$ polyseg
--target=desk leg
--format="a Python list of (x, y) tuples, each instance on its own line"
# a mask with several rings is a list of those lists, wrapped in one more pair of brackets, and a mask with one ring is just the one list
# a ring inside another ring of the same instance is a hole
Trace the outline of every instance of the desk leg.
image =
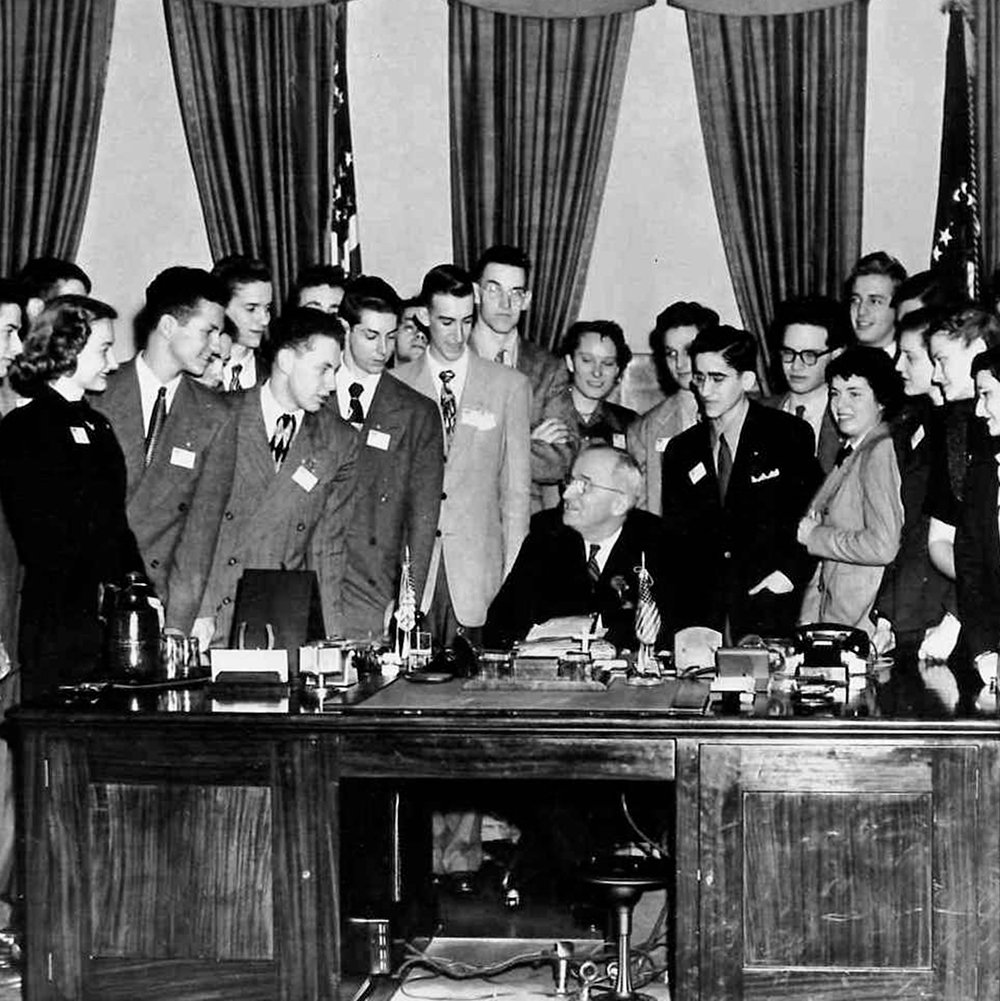
[(700, 993), (698, 916), (699, 912), (699, 788), (699, 745), (697, 741), (679, 740), (677, 746), (675, 790), (675, 897), (674, 906), (675, 922), (673, 1001), (696, 1001)]

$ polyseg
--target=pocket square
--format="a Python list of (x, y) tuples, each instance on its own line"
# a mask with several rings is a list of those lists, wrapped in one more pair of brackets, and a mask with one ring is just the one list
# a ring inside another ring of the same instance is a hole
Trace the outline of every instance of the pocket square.
[(757, 475), (751, 475), (751, 484), (755, 484), (779, 477), (781, 471), (777, 468), (774, 468), (766, 472), (763, 472)]

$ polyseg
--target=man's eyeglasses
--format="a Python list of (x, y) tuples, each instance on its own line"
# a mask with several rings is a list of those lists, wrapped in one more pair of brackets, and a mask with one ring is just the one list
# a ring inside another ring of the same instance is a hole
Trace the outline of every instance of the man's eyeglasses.
[(580, 494), (584, 495), (588, 494), (591, 490), (596, 489), (623, 494), (627, 491), (594, 482), (589, 477), (583, 476), (571, 476), (565, 482), (565, 490), (576, 489)]
[(485, 298), (498, 302), (505, 298), (509, 301), (510, 306), (516, 309), (520, 309), (524, 307), (527, 301), (528, 293), (526, 289), (520, 288), (507, 289), (496, 281), (490, 280), (480, 287)]
[(798, 351), (788, 348), (780, 348), (780, 358), (784, 364), (792, 365), (797, 359), (801, 361), (804, 366), (809, 367), (815, 366), (820, 358), (830, 353), (834, 349), (828, 349), (821, 351), (806, 349), (807, 350)]

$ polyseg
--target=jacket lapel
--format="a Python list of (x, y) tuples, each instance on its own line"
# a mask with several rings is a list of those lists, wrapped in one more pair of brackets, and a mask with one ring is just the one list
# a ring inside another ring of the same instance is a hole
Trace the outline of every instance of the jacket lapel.
[(104, 408), (113, 425), (123, 430), (118, 437), (125, 459), (128, 481), (134, 491), (145, 473), (145, 442), (141, 398), (135, 363), (134, 358), (124, 364), (117, 379), (113, 394)]
[(366, 437), (369, 430), (392, 432), (397, 430), (399, 426), (399, 397), (391, 376), (383, 375), (380, 379), (373, 397), (362, 431)]
[(247, 495), (259, 498), (275, 478), (274, 464), (264, 424), (260, 403), (260, 392), (259, 387), (246, 391), (242, 402), (238, 432), (237, 457), (237, 481), (240, 485), (240, 492), (246, 491)]

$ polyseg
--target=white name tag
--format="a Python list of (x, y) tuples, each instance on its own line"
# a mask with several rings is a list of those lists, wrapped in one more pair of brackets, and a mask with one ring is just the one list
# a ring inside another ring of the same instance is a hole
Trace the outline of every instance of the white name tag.
[(372, 429), (368, 433), (366, 444), (371, 447), (376, 448), (383, 451), (388, 449), (390, 444), (390, 435), (384, 432)]
[(666, 448), (672, 436), (661, 436), (656, 439), (655, 444), (655, 449), (657, 453), (662, 453)]
[(689, 471), (689, 478), (692, 484), (696, 484), (707, 475), (707, 471), (703, 462), (700, 462)]
[(918, 445), (922, 442), (925, 436), (925, 430), (923, 425), (921, 423), (911, 437), (911, 449), (916, 449)]
[(463, 408), (460, 417), (460, 423), (471, 426), (479, 430), (489, 430), (495, 428), (497, 424), (496, 416), (492, 412), (476, 409), (471, 409)]
[(613, 433), (612, 440), (613, 447), (620, 449), (626, 449), (626, 435), (619, 433)]
[(86, 429), (84, 427), (76, 426), (72, 426), (70, 429), (74, 441), (79, 444), (90, 444), (90, 439)]
[(171, 452), (170, 463), (173, 465), (192, 470), (195, 466), (196, 456), (195, 452), (185, 448), (177, 447), (173, 447)]
[(300, 486), (304, 491), (309, 492), (314, 488), (318, 481), (318, 479), (315, 474), (303, 465), (299, 465), (291, 479)]

